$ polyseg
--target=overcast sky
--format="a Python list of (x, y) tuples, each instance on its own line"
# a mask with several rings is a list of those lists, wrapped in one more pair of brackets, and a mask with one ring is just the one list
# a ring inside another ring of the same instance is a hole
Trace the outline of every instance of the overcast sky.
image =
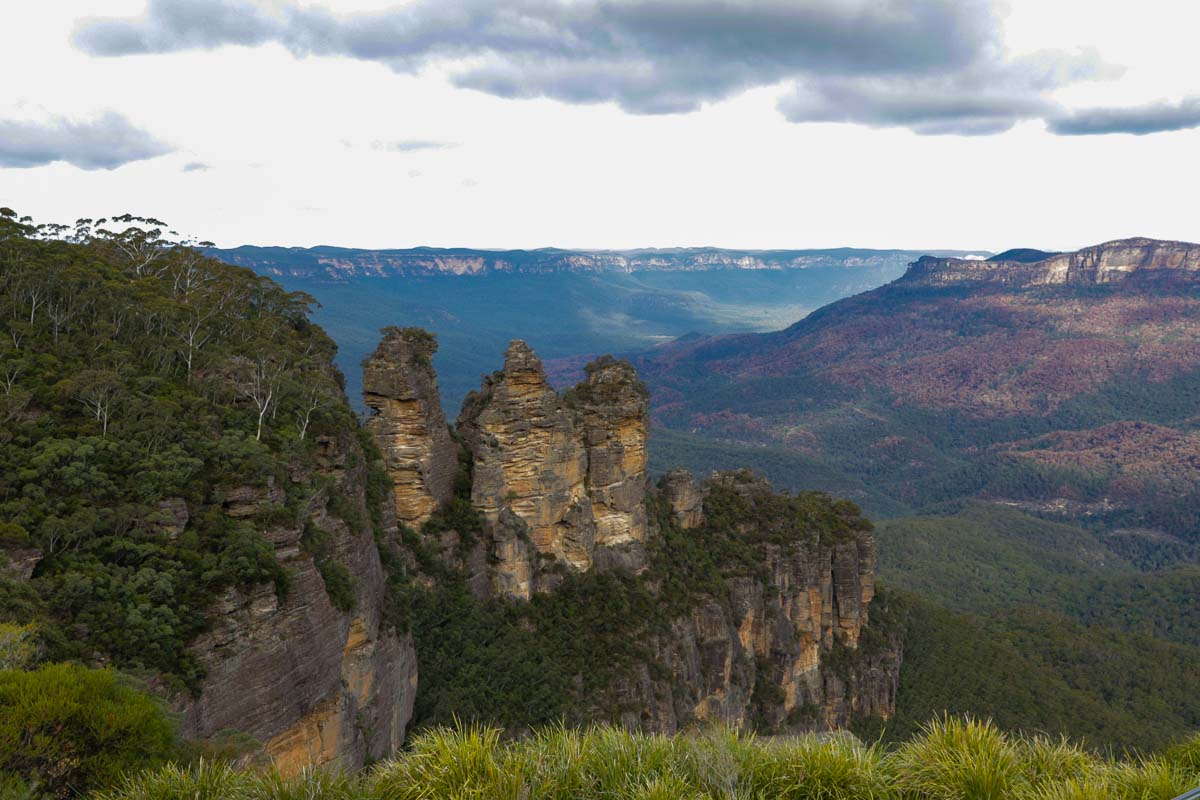
[(235, 0), (57, 0), (0, 5), (0, 205), (56, 223), (127, 212), (156, 216), (185, 233), (221, 244), (528, 247), (616, 247), (705, 245), (736, 247), (1072, 248), (1133, 235), (1200, 241), (1196, 194), (1200, 179), (1200, 50), (1194, 43), (1200, 5), (1190, 0), (593, 0), (327, 0), (309, 3)]

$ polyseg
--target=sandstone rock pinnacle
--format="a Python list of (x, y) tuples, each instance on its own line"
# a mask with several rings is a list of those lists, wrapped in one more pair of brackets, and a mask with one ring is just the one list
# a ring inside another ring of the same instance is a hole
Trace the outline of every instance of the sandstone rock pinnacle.
[(366, 424), (380, 448), (393, 483), (396, 513), (399, 522), (415, 527), (426, 521), (439, 505), (450, 499), (457, 462), (457, 449), (447, 429), (431, 359), (437, 348), (436, 339), (420, 329), (388, 328), (378, 348), (363, 364), (364, 401), (375, 413)]

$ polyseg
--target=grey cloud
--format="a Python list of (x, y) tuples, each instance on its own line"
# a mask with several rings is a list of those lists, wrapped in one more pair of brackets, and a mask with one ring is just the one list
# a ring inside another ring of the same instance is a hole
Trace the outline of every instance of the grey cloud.
[(171, 152), (173, 148), (134, 125), (124, 116), (114, 112), (108, 112), (90, 121), (75, 121), (59, 118), (41, 122), (14, 120), (0, 120), (0, 167), (31, 168), (62, 161), (86, 170), (113, 169), (131, 162), (152, 158)]
[(418, 0), (383, 11), (339, 15), (320, 7), (291, 5), (271, 11), (250, 0), (149, 0), (145, 14), (137, 18), (84, 20), (76, 29), (75, 42), (96, 55), (121, 55), (277, 42), (298, 56), (340, 56), (379, 62), (398, 72), (412, 73), (433, 62), (445, 62), (453, 84), (508, 98), (546, 97), (570, 103), (614, 102), (629, 113), (685, 113), (756, 87), (791, 84), (795, 91), (780, 104), (787, 118), (797, 121), (835, 121), (904, 126), (922, 133), (996, 133), (1023, 119), (1057, 113), (1047, 95), (1058, 88), (1105, 72), (1097, 57), (1049, 53), (1014, 60), (1005, 54), (995, 0), (540, 0)]
[(1038, 53), (1021, 59), (982, 61), (965, 69), (943, 74), (896, 77), (819, 77), (799, 85), (778, 104), (785, 117), (794, 122), (850, 122), (876, 127), (905, 127), (923, 135), (991, 135), (1005, 131), (1021, 120), (1043, 118), (1059, 112), (1057, 105), (1046, 97), (1048, 90), (1078, 80), (1105, 75), (1109, 70), (1093, 52), (1071, 55)]
[(417, 139), (410, 139), (385, 142), (377, 141), (372, 143), (372, 149), (393, 152), (412, 152), (426, 150), (439, 150), (457, 147), (458, 143), (445, 141)]
[(194, 161), (185, 164), (182, 168), (182, 172), (201, 172), (209, 170), (212, 167), (208, 164), (203, 162)]
[(1046, 106), (1036, 98), (998, 94), (975, 94), (956, 86), (940, 87), (933, 83), (902, 84), (877, 82), (819, 81), (809, 90), (798, 90), (780, 101), (780, 111), (792, 122), (848, 122), (877, 127), (906, 127), (921, 135), (990, 135), (1004, 132), (1021, 120), (1040, 115)]
[(228, 44), (257, 45), (271, 40), (280, 34), (279, 21), (270, 17), (251, 3), (225, 0), (150, 0), (145, 17), (137, 21), (115, 18), (88, 18), (76, 25), (74, 40), (77, 46), (94, 55), (115, 56), (137, 53), (157, 53), (195, 49), (211, 49)]
[(1049, 120), (1048, 129), (1059, 135), (1099, 135), (1121, 133), (1139, 135), (1196, 128), (1200, 126), (1200, 97), (1188, 97), (1177, 103), (1162, 101), (1135, 107), (1117, 108), (1096, 108), (1077, 110)]

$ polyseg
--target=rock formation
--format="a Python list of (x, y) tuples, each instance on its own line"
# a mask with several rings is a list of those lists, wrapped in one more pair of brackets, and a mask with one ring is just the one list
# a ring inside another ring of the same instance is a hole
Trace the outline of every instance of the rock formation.
[[(341, 438), (320, 440), (325, 487), (309, 499), (301, 522), (273, 525), (263, 532), (291, 579), (282, 599), (273, 585), (261, 585), (249, 593), (230, 589), (215, 602), (213, 627), (192, 643), (192, 650), (207, 674), (198, 695), (182, 703), (184, 735), (205, 738), (234, 728), (259, 740), (277, 767), (287, 775), (310, 765), (335, 764), (351, 768), (394, 752), (402, 744), (416, 692), (417, 663), (411, 637), (399, 633), (384, 623), (385, 579), (377, 546), (370, 529), (358, 529), (328, 510), (331, 493), (336, 491), (360, 519), (368, 519), (365, 496), (366, 466), (361, 448), (348, 430)], [(306, 527), (327, 533), (331, 550), (326, 556), (345, 567), (353, 578), (353, 608), (346, 612), (335, 609), (313, 556), (302, 546)], [(279, 505), (285, 494), (271, 479), (263, 486), (232, 486), (220, 492), (226, 514), (247, 519)], [(315, 475), (290, 475), (292, 482), (308, 483)]]
[(394, 502), (398, 522), (414, 527), (420, 526), (441, 504), (450, 499), (457, 462), (457, 450), (448, 433), (431, 359), (437, 348), (436, 340), (420, 329), (388, 329), (378, 348), (363, 364), (364, 401), (375, 413), (366, 424), (381, 449), (394, 487)]
[[(697, 720), (765, 730), (821, 730), (845, 727), (856, 716), (888, 717), (894, 712), (900, 662), (898, 633), (871, 631), (871, 643), (864, 643), (873, 591), (874, 540), (855, 512), (847, 510), (847, 528), (835, 537), (813, 531), (790, 544), (765, 543), (753, 551), (761, 574), (729, 574), (725, 580), (728, 598), (710, 597), (673, 622), (670, 634), (655, 642), (656, 660), (671, 676), (652, 679), (649, 664), (625, 690), (624, 704), (635, 709), (621, 718), (625, 725), (671, 733)], [(769, 505), (780, 501), (766, 481), (744, 472), (717, 475), (700, 487), (684, 471), (664, 475), (658, 486), (665, 499), (685, 498), (687, 528), (705, 536), (705, 520), (694, 516), (690, 498), (738, 495), (741, 499), (740, 514), (747, 520), (736, 535), (756, 539), (763, 533), (755, 528), (781, 522)]]
[(504, 368), (485, 379), (482, 389), (466, 398), (457, 428), (473, 460), (472, 503), (482, 514), (493, 543), (497, 593), (527, 600), (533, 591), (551, 587), (562, 570), (589, 571), (598, 557), (636, 569), (642, 562), (641, 549), (647, 534), (645, 495), (648, 406), (646, 393), (629, 365), (609, 358), (590, 365), (587, 379), (563, 398), (549, 385), (540, 361), (523, 341), (512, 342), (505, 356)]
[[(862, 647), (873, 595), (874, 541), (854, 506), (825, 498), (794, 498), (773, 493), (768, 483), (746, 472), (718, 475), (699, 485), (682, 469), (666, 474), (655, 488), (647, 480), (648, 396), (631, 365), (606, 356), (587, 365), (585, 380), (561, 396), (548, 383), (540, 361), (523, 341), (513, 341), (502, 367), (466, 400), (456, 428), (470, 459), (470, 503), (482, 519), (482, 536), (466, 554), (441, 524), (421, 531), (425, 544), (474, 589), (477, 570), (485, 573), (482, 594), (528, 601), (537, 592), (553, 592), (568, 574), (611, 569), (661, 584), (662, 573), (649, 572), (648, 543), (667, 548), (692, 536), (701, 543), (682, 547), (716, 560), (723, 585), (688, 597), (684, 610), (649, 637), (650, 658), (631, 667), (625, 679), (598, 695), (580, 699), (602, 718), (617, 716), (627, 726), (670, 733), (699, 720), (767, 730), (809, 730), (842, 727), (853, 717), (893, 713), (901, 652), (894, 633), (871, 632), (869, 647)], [(406, 350), (381, 348), (366, 368), (415, 385), (390, 385), (389, 395), (434, 397), (431, 371), (394, 369), (389, 359), (408, 358)], [(381, 447), (428, 454), (427, 426), (388, 427), (372, 426)], [(412, 470), (393, 468), (396, 484), (411, 483)]]
[(912, 265), (902, 282), (921, 285), (944, 285), (990, 283), (1011, 287), (1036, 286), (1116, 284), (1131, 278), (1200, 281), (1200, 245), (1143, 238), (1133, 238), (1109, 242), (1070, 253), (1053, 254), (1039, 260), (970, 260), (924, 256)]
[(574, 388), (567, 396), (568, 405), (576, 411), (579, 429), (587, 454), (587, 490), (591, 500), (596, 529), (595, 541), (598, 548), (608, 548), (645, 543), (647, 529), (645, 499), (648, 423), (648, 393), (630, 364), (606, 356), (586, 366), (586, 380)]
[(664, 499), (670, 506), (673, 520), (678, 527), (685, 530), (696, 527), (701, 523), (702, 514), (703, 495), (692, 476), (687, 470), (677, 469), (665, 474), (659, 482), (659, 489)]

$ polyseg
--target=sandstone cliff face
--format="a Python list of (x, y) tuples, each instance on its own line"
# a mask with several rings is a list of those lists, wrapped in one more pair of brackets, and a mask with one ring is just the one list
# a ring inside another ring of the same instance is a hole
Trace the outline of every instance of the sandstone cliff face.
[(602, 548), (645, 543), (647, 531), (647, 515), (645, 505), (648, 422), (648, 395), (629, 364), (609, 358), (595, 361), (587, 367), (587, 378), (568, 395), (568, 403), (577, 411), (577, 425), (587, 453), (587, 490), (591, 500), (596, 529), (595, 544)]
[(504, 368), (486, 379), (480, 391), (467, 397), (457, 428), (473, 460), (472, 503), (484, 516), (495, 565), (494, 589), (500, 594), (527, 600), (534, 591), (552, 587), (563, 570), (585, 572), (599, 559), (635, 569), (642, 563), (641, 547), (646, 539), (647, 519), (645, 506), (647, 399), (630, 366), (612, 360), (596, 363), (585, 382), (563, 398), (549, 385), (540, 361), (523, 341), (513, 341), (505, 356)]
[(688, 471), (681, 469), (676, 469), (664, 475), (659, 484), (659, 489), (665, 501), (670, 505), (674, 523), (684, 530), (697, 527), (702, 519), (703, 494)]
[(1143, 278), (1193, 281), (1200, 280), (1200, 245), (1142, 238), (1133, 238), (1105, 243), (1070, 253), (1057, 254), (1035, 262), (966, 260), (923, 257), (913, 264), (903, 279), (904, 283), (939, 286), (960, 284), (993, 283), (1010, 287), (1068, 285), (1091, 285), (1120, 283), (1135, 275)]
[[(329, 533), (332, 557), (353, 575), (354, 603), (349, 613), (335, 609), (312, 556), (302, 549), (303, 525), (276, 525), (264, 532), (292, 580), (282, 600), (272, 585), (259, 586), (250, 594), (230, 589), (213, 607), (214, 626), (191, 645), (207, 674), (199, 695), (183, 704), (183, 734), (203, 738), (234, 728), (258, 739), (281, 772), (289, 774), (308, 766), (336, 763), (350, 768), (390, 754), (402, 744), (416, 691), (417, 666), (411, 638), (383, 624), (385, 579), (372, 531), (355, 529), (326, 509), (330, 491), (337, 491), (365, 519), (365, 461), (356, 441), (348, 434), (342, 439), (323, 439), (322, 474), (329, 488), (317, 492), (307, 503), (305, 521)], [(226, 514), (247, 517), (282, 502), (284, 491), (270, 482), (264, 487), (231, 487), (221, 493)], [(291, 481), (308, 483), (316, 476), (293, 474)]]
[(436, 350), (436, 341), (426, 333), (412, 329), (389, 329), (374, 354), (363, 362), (364, 401), (375, 413), (366, 423), (385, 457), (385, 463), (393, 482), (395, 511), (399, 522), (414, 527), (421, 525), (440, 505), (450, 499), (457, 462), (457, 450), (448, 433), (431, 359)]
[[(817, 535), (794, 546), (764, 545), (755, 552), (762, 566), (760, 575), (733, 575), (725, 579), (728, 599), (710, 598), (673, 623), (671, 633), (656, 643), (656, 660), (668, 669), (671, 678), (651, 680), (648, 668), (627, 688), (627, 704), (640, 710), (625, 715), (624, 724), (670, 733), (693, 721), (711, 721), (768, 731), (828, 730), (847, 726), (853, 717), (870, 716), (888, 717), (894, 712), (900, 662), (899, 641), (882, 639), (872, 630), (872, 641), (863, 647), (873, 589), (874, 541), (868, 531), (851, 531), (831, 542)], [(702, 489), (691, 485), (689, 494), (706, 495), (715, 491), (740, 493), (750, 500), (751, 508), (770, 495), (770, 484), (744, 473), (717, 476)], [(659, 483), (666, 499), (679, 496), (687, 474), (677, 470)], [(749, 521), (742, 534), (754, 535)]]

